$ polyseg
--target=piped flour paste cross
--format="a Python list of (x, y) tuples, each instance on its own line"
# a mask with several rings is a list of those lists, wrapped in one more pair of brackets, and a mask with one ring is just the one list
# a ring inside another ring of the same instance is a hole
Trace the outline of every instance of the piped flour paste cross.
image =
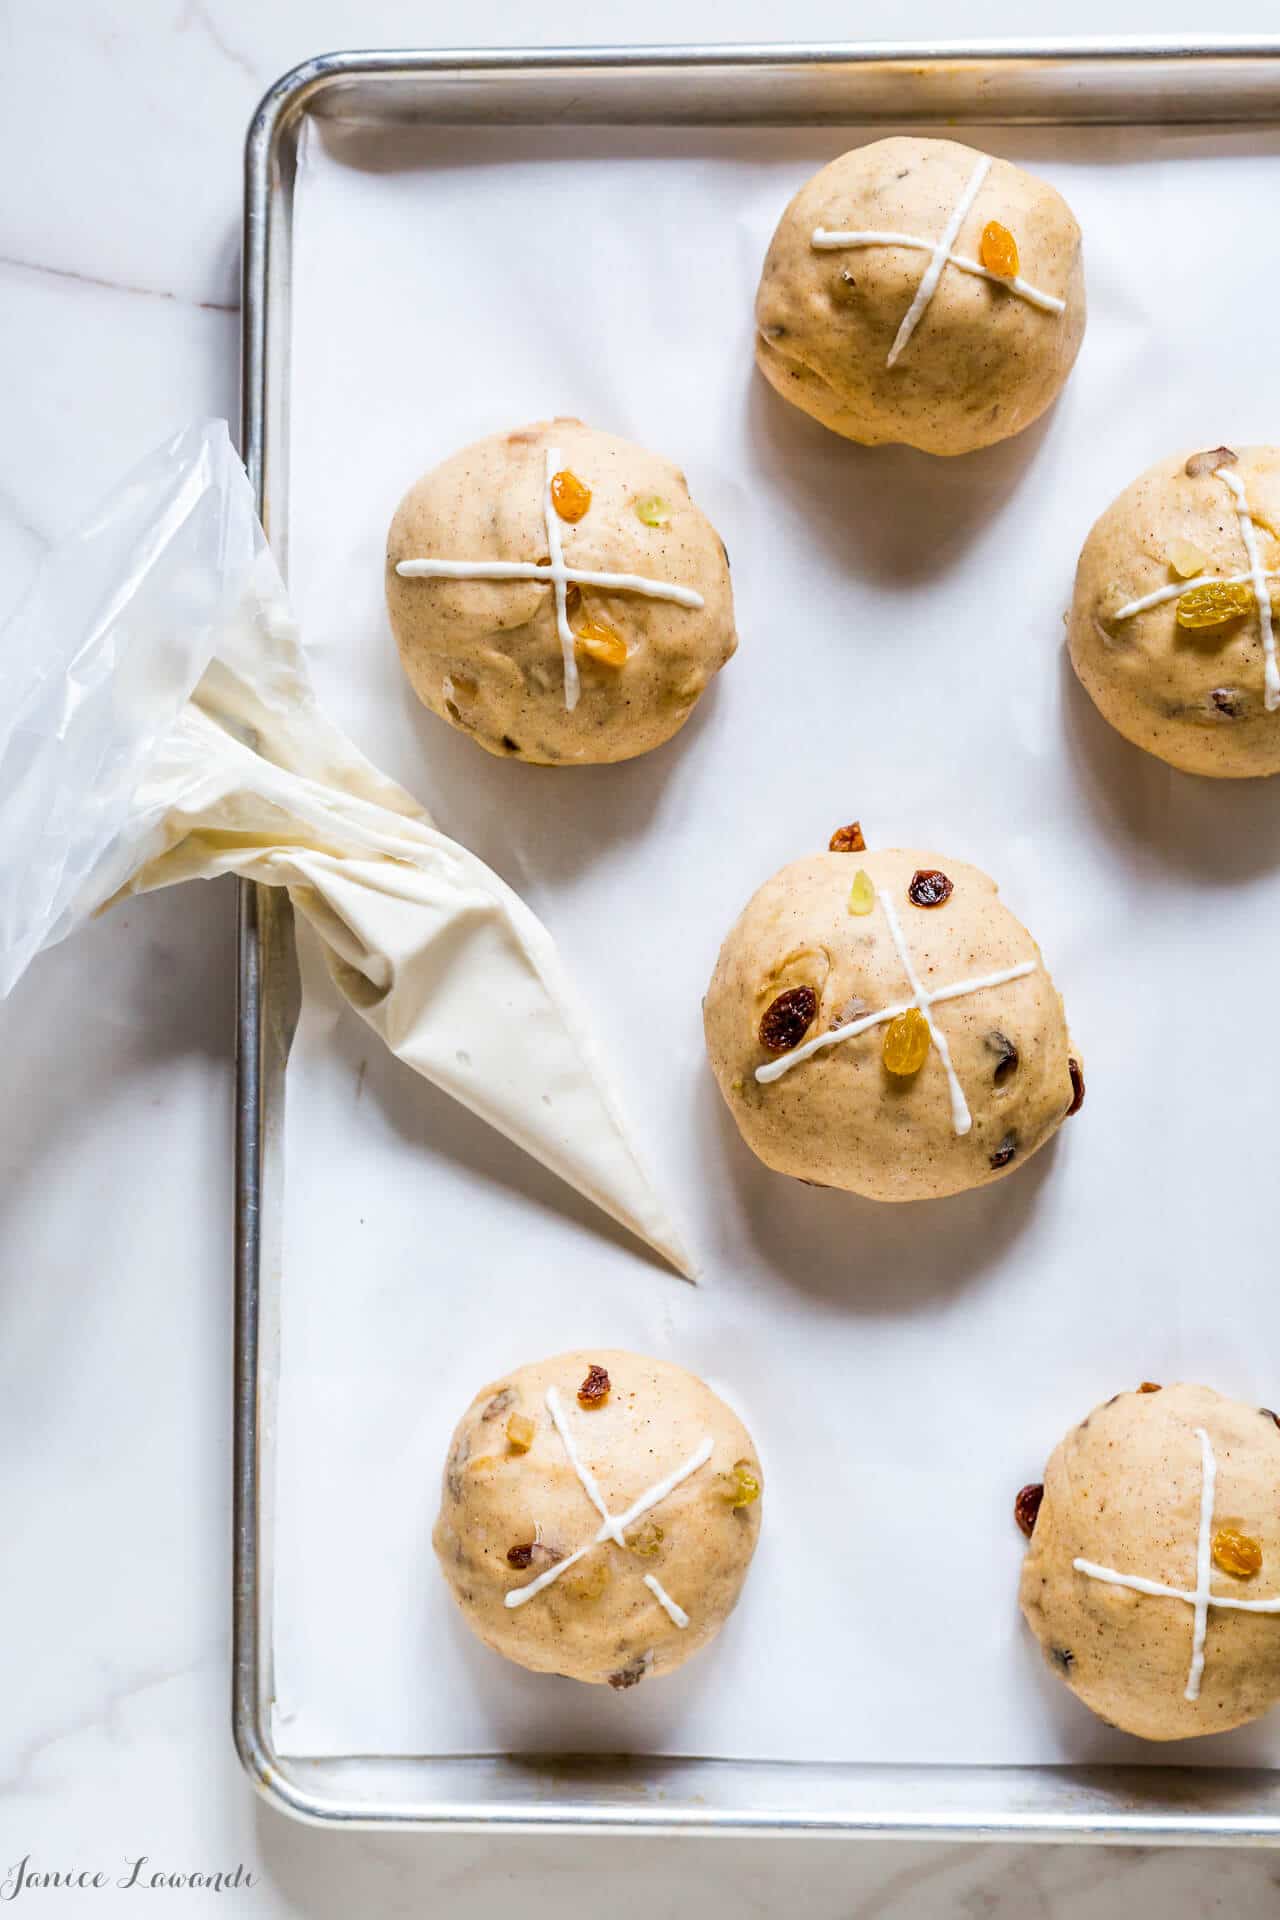
[(1171, 1597), (1185, 1602), (1193, 1607), (1193, 1630), (1191, 1662), (1184, 1696), (1189, 1702), (1198, 1699), (1204, 1666), (1208, 1611), (1210, 1607), (1257, 1613), (1280, 1613), (1280, 1597), (1250, 1600), (1215, 1594), (1209, 1590), (1212, 1571), (1212, 1527), (1217, 1464), (1207, 1431), (1196, 1427), (1202, 1455), (1202, 1484), (1196, 1556), (1196, 1586), (1191, 1591), (1101, 1566), (1079, 1557), (1072, 1562), (1075, 1569), (1091, 1578), (1156, 1597)]
[(1229, 576), (1202, 574), (1158, 589), (1123, 606), (1111, 617), (1116, 621), (1126, 620), (1156, 605), (1179, 599), (1199, 586), (1211, 583), (1226, 585), (1250, 584), (1254, 592), (1264, 656), (1264, 706), (1268, 712), (1280, 707), (1280, 666), (1277, 662), (1269, 579), (1280, 578), (1280, 572), (1263, 569), (1257, 543), (1257, 535), (1244, 481), (1226, 465), (1213, 469), (1214, 477), (1222, 481), (1232, 493), (1248, 564), (1247, 572)]
[[(714, 1444), (708, 1435), (682, 1465), (642, 1493), (622, 1515), (611, 1515), (595, 1477), (578, 1454), (556, 1387), (548, 1388), (544, 1399), (570, 1462), (590, 1502), (601, 1517), (601, 1525), (593, 1538), (531, 1581), (506, 1593), (505, 1606), (511, 1610), (528, 1602), (607, 1539), (626, 1550), (625, 1530), (670, 1495), (682, 1482), (709, 1461)], [(652, 1574), (645, 1574), (642, 1580), (680, 1630), (689, 1627), (689, 1616)]]
[(888, 354), (886, 365), (892, 368), (908, 344), (933, 297), (945, 267), (950, 264), (967, 273), (990, 280), (1042, 310), (1059, 314), (1065, 310), (1065, 300), (1039, 289), (1021, 277), (996, 274), (971, 257), (953, 252), (954, 242), (983, 185), (991, 163), (989, 155), (980, 158), (937, 241), (912, 234), (880, 230), (831, 231), (820, 227), (813, 231), (810, 244), (817, 250), (840, 250), (878, 246), (895, 246), (929, 253), (930, 260)]
[(704, 597), (692, 589), (631, 574), (572, 568), (565, 564), (560, 532), (560, 518), (553, 503), (552, 482), (561, 465), (562, 456), (559, 448), (546, 449), (542, 507), (549, 563), (414, 558), (397, 562), (396, 572), (404, 578), (427, 577), (462, 579), (527, 580), (548, 584), (553, 590), (557, 629), (563, 657), (565, 707), (572, 712), (578, 703), (580, 684), (575, 651), (575, 636), (568, 619), (567, 587), (574, 584), (636, 593), (696, 610), (704, 607)]
[(756, 1081), (769, 1083), (817, 1053), (888, 1022), (916, 1007), (928, 1025), (930, 1037), (946, 1072), (950, 1095), (954, 1132), (961, 1137), (971, 1130), (972, 1118), (951, 1057), (946, 1037), (932, 1016), (932, 1008), (940, 1003), (1010, 982), (1034, 972), (1039, 963), (1032, 960), (986, 975), (926, 991), (917, 974), (892, 899), (885, 889), (876, 890), (903, 970), (912, 990), (913, 998), (838, 1026), (805, 1042), (783, 1056), (756, 1069)]

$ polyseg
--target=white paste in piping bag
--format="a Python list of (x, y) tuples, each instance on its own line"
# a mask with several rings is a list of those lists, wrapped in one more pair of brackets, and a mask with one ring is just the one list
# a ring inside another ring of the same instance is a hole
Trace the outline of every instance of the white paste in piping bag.
[(322, 940), (331, 973), (347, 1001), (398, 1057), (511, 1139), (691, 1277), (692, 1261), (636, 1151), (549, 932), (516, 894), (478, 858), (434, 829), (411, 796), (377, 771), (317, 707), (276, 567), (257, 524), (250, 486), (221, 421), (187, 429), (140, 466), (102, 512), (48, 558), (33, 590), (0, 635), (0, 835), (11, 852), (0, 872), (0, 993), (7, 992), (33, 958), (119, 895), (227, 873), (282, 887)]

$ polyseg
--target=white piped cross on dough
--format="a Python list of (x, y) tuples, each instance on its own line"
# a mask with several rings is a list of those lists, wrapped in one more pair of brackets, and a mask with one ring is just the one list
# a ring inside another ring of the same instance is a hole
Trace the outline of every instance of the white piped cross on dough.
[(1269, 580), (1280, 577), (1280, 572), (1263, 569), (1257, 542), (1257, 532), (1244, 481), (1239, 475), (1225, 465), (1213, 469), (1214, 477), (1222, 481), (1231, 491), (1248, 563), (1248, 571), (1229, 576), (1202, 574), (1155, 590), (1122, 606), (1111, 618), (1116, 621), (1126, 620), (1157, 605), (1179, 599), (1199, 586), (1210, 584), (1237, 585), (1248, 583), (1254, 591), (1264, 656), (1264, 706), (1268, 712), (1280, 707), (1280, 665), (1277, 661)]
[(973, 258), (953, 251), (955, 240), (982, 187), (991, 164), (990, 156), (980, 157), (938, 240), (933, 240), (908, 233), (883, 230), (838, 231), (817, 227), (811, 237), (811, 244), (817, 250), (840, 250), (878, 246), (893, 246), (926, 252), (931, 257), (887, 356), (886, 365), (892, 368), (903, 352), (931, 302), (946, 265), (993, 282), (1044, 311), (1060, 314), (1065, 311), (1065, 300), (1039, 289), (1018, 275), (1004, 276), (993, 272)]
[(954, 1130), (958, 1137), (969, 1134), (973, 1121), (959, 1078), (955, 1071), (945, 1034), (933, 1016), (932, 1009), (938, 1004), (1010, 982), (1035, 972), (1038, 962), (1030, 960), (985, 976), (975, 977), (927, 991), (918, 976), (891, 897), (885, 889), (876, 890), (901, 965), (912, 991), (912, 998), (858, 1018), (805, 1041), (781, 1057), (756, 1068), (755, 1078), (762, 1083), (769, 1083), (817, 1053), (887, 1023), (916, 1007), (928, 1025), (930, 1037), (944, 1068), (948, 1081)]
[(633, 574), (575, 568), (565, 564), (558, 516), (553, 499), (552, 482), (562, 463), (561, 449), (550, 446), (546, 451), (542, 506), (549, 563), (413, 558), (397, 562), (396, 573), (405, 578), (428, 577), (460, 579), (527, 580), (550, 585), (553, 591), (557, 629), (563, 655), (565, 709), (572, 712), (578, 703), (580, 684), (575, 651), (575, 636), (568, 619), (567, 588), (573, 584), (635, 593), (698, 610), (704, 606), (704, 597), (695, 590)]
[[(663, 1502), (681, 1483), (709, 1461), (714, 1445), (709, 1435), (681, 1465), (641, 1494), (620, 1516), (611, 1514), (593, 1473), (579, 1455), (556, 1387), (548, 1388), (544, 1399), (570, 1462), (592, 1506), (601, 1517), (601, 1525), (592, 1539), (526, 1584), (506, 1593), (504, 1605), (511, 1610), (528, 1602), (606, 1540), (626, 1550), (625, 1530), (644, 1514)], [(679, 1629), (688, 1628), (689, 1616), (652, 1575), (645, 1575), (644, 1582)]]
[(1193, 1429), (1200, 1443), (1202, 1464), (1201, 1500), (1196, 1552), (1196, 1587), (1185, 1589), (1135, 1575), (1122, 1573), (1079, 1557), (1073, 1560), (1074, 1569), (1095, 1580), (1154, 1596), (1178, 1599), (1193, 1607), (1192, 1655), (1184, 1696), (1189, 1703), (1198, 1699), (1205, 1660), (1208, 1611), (1210, 1607), (1268, 1614), (1280, 1613), (1280, 1597), (1250, 1600), (1212, 1593), (1210, 1589), (1212, 1570), (1212, 1531), (1217, 1461), (1206, 1429)]

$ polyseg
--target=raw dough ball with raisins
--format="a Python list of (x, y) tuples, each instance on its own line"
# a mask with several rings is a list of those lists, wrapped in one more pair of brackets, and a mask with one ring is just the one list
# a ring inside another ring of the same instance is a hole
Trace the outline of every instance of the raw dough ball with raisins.
[(1021, 1609), (1053, 1668), (1085, 1705), (1107, 1722), (1149, 1740), (1167, 1740), (1224, 1731), (1261, 1716), (1280, 1696), (1280, 1615), (1209, 1606), (1197, 1698), (1192, 1698), (1195, 1613), (1188, 1600), (1142, 1592), (1093, 1577), (1075, 1561), (1194, 1593), (1205, 1481), (1205, 1434), (1212, 1459), (1212, 1503), (1207, 1528), (1212, 1594), (1249, 1602), (1280, 1596), (1280, 1429), (1272, 1412), (1225, 1398), (1208, 1387), (1186, 1384), (1158, 1389), (1148, 1385), (1099, 1406), (1063, 1439), (1050, 1458), (1021, 1581)]
[(1084, 334), (1086, 307), (1079, 228), (1068, 206), (1053, 187), (1004, 160), (994, 158), (950, 245), (952, 252), (1065, 303), (1063, 311), (1048, 310), (997, 280), (945, 264), (925, 305), (931, 252), (898, 244), (815, 246), (814, 233), (889, 232), (933, 243), (942, 237), (983, 156), (956, 142), (898, 136), (854, 149), (827, 165), (799, 191), (783, 215), (765, 259), (756, 305), (758, 367), (781, 395), (837, 433), (866, 444), (903, 442), (932, 454), (958, 455), (1005, 439), (1032, 423), (1053, 402), (1072, 368)]
[[(441, 1568), (467, 1623), (487, 1645), (525, 1668), (626, 1689), (648, 1675), (672, 1671), (715, 1637), (737, 1601), (759, 1535), (762, 1475), (754, 1445), (742, 1422), (702, 1380), (665, 1361), (595, 1348), (520, 1367), (479, 1391), (454, 1433), (445, 1468), (441, 1507), (433, 1537)], [(621, 1529), (625, 1546), (606, 1538), (570, 1564), (577, 1551), (595, 1540), (602, 1521), (555, 1420), (558, 1412), (578, 1460)], [(526, 1601), (511, 1608), (507, 1599), (540, 1583)], [(674, 1476), (679, 1482), (663, 1495), (662, 1484)]]
[[(569, 418), (560, 418), (482, 440), (447, 459), (412, 486), (396, 510), (387, 541), (386, 590), (390, 619), (406, 674), (422, 703), (495, 755), (552, 766), (626, 761), (662, 744), (682, 726), (709, 682), (737, 646), (727, 555), (718, 534), (691, 500), (684, 475), (666, 459)], [(560, 630), (554, 588), (535, 579), (405, 576), (398, 565), (419, 560), (529, 565), (549, 563), (548, 514), (569, 569), (628, 576), (684, 591), (687, 604), (606, 583), (568, 583), (563, 610), (573, 645)], [(548, 452), (555, 451), (555, 475), (548, 475)]]
[[(1128, 740), (1182, 771), (1227, 778), (1269, 775), (1280, 771), (1280, 710), (1267, 707), (1265, 630), (1274, 624), (1273, 643), (1280, 630), (1280, 448), (1218, 448), (1167, 458), (1148, 469), (1119, 496), (1095, 524), (1080, 555), (1070, 619), (1069, 648), (1076, 674), (1103, 716)], [(1277, 601), (1269, 617), (1255, 588), (1241, 505), (1245, 507), (1267, 598)]]
[[(883, 1200), (932, 1199), (986, 1184), (1024, 1164), (1083, 1099), (1083, 1079), (1060, 1001), (1033, 938), (998, 899), (996, 885), (979, 870), (944, 856), (914, 850), (816, 854), (783, 868), (756, 893), (725, 940), (704, 1003), (706, 1041), (720, 1089), (747, 1145), (768, 1166), (793, 1177)], [(927, 995), (976, 981), (975, 989), (937, 1000), (928, 1017), (947, 1048), (948, 1062), (914, 1000), (903, 951)], [(826, 1033), (855, 1024), (859, 1030), (806, 1056), (805, 1047)]]

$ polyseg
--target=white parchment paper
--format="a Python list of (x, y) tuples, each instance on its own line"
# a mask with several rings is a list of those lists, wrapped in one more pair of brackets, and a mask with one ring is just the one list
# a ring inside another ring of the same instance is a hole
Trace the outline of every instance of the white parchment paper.
[[(1009, 445), (955, 462), (844, 444), (782, 404), (752, 371), (752, 297), (763, 249), (788, 195), (858, 134), (443, 130), (404, 144), (308, 130), (295, 230), (289, 581), (322, 702), (357, 742), (544, 915), (592, 1008), (627, 1104), (706, 1266), (700, 1290), (669, 1277), (524, 1157), (394, 1062), (337, 1002), (314, 953), (303, 948), (305, 1007), (289, 1071), (274, 1635), (278, 1744), (290, 1754), (622, 1749), (788, 1759), (1011, 1762), (1171, 1757), (1100, 1727), (1045, 1671), (1015, 1606), (1022, 1547), (1010, 1506), (1067, 1426), (1120, 1387), (1188, 1376), (1275, 1406), (1275, 939), (1280, 906), (1280, 783), (1211, 784), (1170, 773), (1111, 734), (1074, 685), (1061, 645), (1075, 559), (1090, 522), (1141, 467), (1177, 447), (1280, 439), (1274, 335), (1275, 258), (1256, 238), (1275, 191), (1278, 142), (1238, 134), (992, 133), (974, 141), (1043, 172), (1064, 190), (1084, 226), (1091, 318), (1079, 365), (1052, 416)], [(927, 847), (986, 867), (1043, 946), (1087, 1067), (1086, 1109), (1021, 1173), (975, 1196), (898, 1209), (806, 1188), (765, 1173), (738, 1142), (703, 1059), (699, 1004), (722, 934), (757, 883), (856, 816), (873, 844)], [(637, 763), (563, 773), (497, 763), (419, 708), (401, 675), (382, 603), (383, 536), (397, 499), (417, 474), (472, 438), (560, 410), (678, 459), (731, 555), (742, 648), (677, 742)], [(592, 1342), (661, 1352), (706, 1375), (747, 1417), (767, 1468), (765, 1531), (741, 1605), (715, 1647), (672, 1680), (620, 1694), (525, 1676), (470, 1639), (434, 1569), (429, 1538), (447, 1435), (473, 1391), (521, 1360)], [(1179, 1761), (1244, 1764), (1280, 1756), (1280, 1725), (1186, 1746)]]

